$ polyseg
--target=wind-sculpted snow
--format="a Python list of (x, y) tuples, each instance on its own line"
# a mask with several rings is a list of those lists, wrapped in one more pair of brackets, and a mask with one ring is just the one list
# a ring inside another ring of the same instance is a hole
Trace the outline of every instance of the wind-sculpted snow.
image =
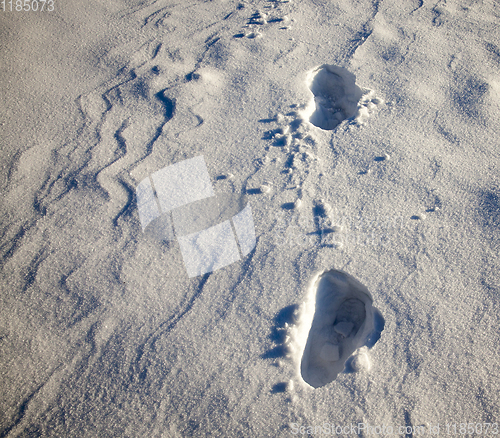
[[(0, 129), (2, 135), (0, 262), (0, 437), (124, 437), (289, 436), (294, 425), (357, 424), (404, 426), (466, 422), (478, 425), (498, 421), (500, 391), (495, 341), (500, 335), (498, 146), (500, 86), (498, 79), (499, 59), (498, 2), (342, 0), (141, 1), (83, 2), (67, 0), (52, 12), (1, 12), (2, 39)], [(205, 163), (180, 176), (174, 166), (202, 156)]]

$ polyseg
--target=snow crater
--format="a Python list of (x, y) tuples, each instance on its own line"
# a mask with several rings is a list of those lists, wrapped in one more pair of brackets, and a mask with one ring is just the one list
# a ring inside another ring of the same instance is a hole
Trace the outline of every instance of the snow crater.
[(307, 84), (314, 97), (307, 107), (303, 115), (305, 119), (315, 126), (324, 130), (334, 130), (345, 120), (351, 119), (361, 124), (365, 122), (371, 108), (382, 102), (380, 98), (375, 97), (373, 91), (366, 89), (362, 89), (356, 85), (356, 77), (345, 68), (332, 65), (324, 64), (310, 71), (307, 77)]

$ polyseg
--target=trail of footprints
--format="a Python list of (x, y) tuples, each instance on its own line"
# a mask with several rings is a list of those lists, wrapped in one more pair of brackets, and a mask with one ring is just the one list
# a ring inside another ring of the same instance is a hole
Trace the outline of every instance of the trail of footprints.
[[(349, 275), (340, 271), (330, 270), (319, 276), (314, 286), (315, 311), (301, 358), (301, 374), (304, 381), (314, 388), (320, 387), (332, 382), (343, 369), (357, 370), (369, 367), (369, 359), (365, 352), (354, 353), (365, 345), (373, 346), (383, 328), (383, 319), (374, 307), (372, 298), (366, 287)], [(297, 208), (301, 205), (300, 190), (307, 176), (319, 159), (314, 151), (317, 142), (311, 124), (323, 130), (333, 130), (346, 120), (361, 124), (381, 101), (369, 90), (363, 90), (355, 85), (353, 75), (339, 67), (324, 65), (311, 72), (309, 86), (314, 98), (314, 104), (310, 109), (293, 104), (288, 112), (259, 122), (271, 125), (262, 137), (269, 142), (271, 148), (279, 148), (284, 155), (281, 171), (288, 188), (297, 189), (298, 197), (292, 208)], [(132, 75), (105, 90), (99, 90), (99, 94), (108, 99), (108, 106), (103, 110), (99, 107), (93, 115), (90, 106), (85, 107), (97, 122), (97, 131), (104, 135), (100, 145), (109, 147), (110, 143), (123, 141), (123, 156), (133, 146), (148, 145), (149, 150), (161, 133), (162, 126), (171, 119), (175, 110), (175, 103), (166, 97), (163, 90), (153, 92), (150, 87), (153, 77), (161, 73), (160, 53), (171, 54), (160, 45), (153, 49), (151, 59), (139, 60), (139, 66), (132, 70)], [(279, 24), (285, 30), (291, 23), (280, 7), (288, 1), (270, 1), (268, 7), (253, 12), (239, 37), (256, 38), (261, 37), (266, 26)], [(141, 127), (142, 118), (134, 120), (134, 110), (138, 105), (153, 116), (150, 126)], [(286, 355), (291, 348), (291, 337), (287, 334), (283, 340), (283, 346), (277, 356)], [(258, 189), (248, 189), (260, 193), (268, 193), (272, 187), (264, 182)], [(138, 160), (134, 156), (134, 160), (121, 160), (120, 167), (126, 168)], [(111, 181), (102, 181), (103, 185), (113, 193)], [(288, 385), (278, 384), (274, 392), (282, 392)], [(139, 138), (127, 134), (132, 131), (140, 134)], [(286, 323), (283, 328), (286, 332), (289, 327)], [(150, 150), (141, 152), (148, 155)]]
[[(357, 371), (371, 368), (366, 346), (373, 346), (380, 336), (384, 324), (383, 317), (373, 306), (373, 299), (366, 287), (348, 274), (333, 269), (320, 274), (314, 285), (310, 306), (314, 306), (314, 315), (309, 327), (303, 320), (296, 328), (291, 320), (275, 330), (291, 332), (284, 337), (282, 345), (269, 352), (267, 357), (279, 357), (291, 355), (303, 348), (300, 360), (301, 379), (314, 388), (319, 388), (335, 380), (341, 371)], [(296, 189), (299, 197), (295, 202), (283, 208), (299, 208), (301, 203), (300, 196), (302, 186), (311, 168), (319, 160), (314, 152), (317, 141), (310, 125), (325, 130), (334, 130), (344, 122), (361, 126), (382, 101), (370, 90), (362, 89), (355, 84), (355, 77), (345, 69), (324, 64), (309, 73), (308, 84), (314, 97), (307, 107), (293, 105), (288, 113), (259, 121), (271, 125), (262, 138), (271, 144), (267, 149), (280, 148), (285, 156), (281, 172), (285, 177), (285, 188)], [(320, 202), (314, 205), (313, 211), (315, 216), (327, 218), (327, 204)], [(273, 387), (273, 392), (283, 392), (293, 389), (293, 384), (281, 382)], [(293, 340), (301, 338), (298, 333), (307, 331), (307, 341), (302, 347)], [(268, 186), (265, 182), (261, 187), (260, 193), (265, 192)], [(331, 232), (339, 231), (339, 227), (332, 227)], [(382, 161), (390, 158), (384, 156)]]

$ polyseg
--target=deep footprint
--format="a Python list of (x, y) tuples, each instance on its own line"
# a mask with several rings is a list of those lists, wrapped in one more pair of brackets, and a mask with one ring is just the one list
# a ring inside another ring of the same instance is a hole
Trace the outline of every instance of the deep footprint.
[(355, 117), (358, 113), (358, 103), (361, 99), (363, 95), (363, 91), (355, 83), (355, 76), (344, 68), (325, 64), (312, 71), (308, 82), (310, 89), (314, 96), (315, 109), (311, 109), (311, 113), (309, 120), (312, 124), (324, 130), (333, 130), (344, 120)]
[(367, 339), (375, 330), (375, 323), (376, 309), (372, 306), (373, 300), (370, 293), (365, 286), (348, 274), (335, 270), (329, 270), (320, 275), (313, 286), (316, 290), (315, 313), (308, 336), (301, 362), (301, 374), (305, 382), (315, 388), (323, 386), (333, 381), (344, 368), (345, 363), (356, 350), (366, 344)]

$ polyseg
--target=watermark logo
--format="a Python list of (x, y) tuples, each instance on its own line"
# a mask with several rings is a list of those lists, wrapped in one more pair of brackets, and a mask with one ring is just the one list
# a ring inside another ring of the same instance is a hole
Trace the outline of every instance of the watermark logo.
[(210, 176), (203, 156), (198, 156), (166, 167), (154, 173), (140, 182), (136, 189), (139, 216), (143, 232), (151, 227), (160, 239), (172, 240), (177, 239), (188, 276), (193, 277), (209, 273), (233, 263), (248, 255), (256, 246), (256, 236), (250, 204), (244, 205), (244, 199), (231, 194), (215, 193), (212, 185)]
[(274, 232), (274, 243), (278, 245), (308, 249), (316, 246), (339, 249), (344, 247), (363, 246), (383, 246), (388, 245), (404, 227), (406, 219), (401, 215), (397, 216), (383, 216), (367, 217), (363, 216), (353, 217), (346, 216), (341, 212), (333, 210), (328, 214), (314, 211), (312, 215), (284, 210), (276, 214)]

